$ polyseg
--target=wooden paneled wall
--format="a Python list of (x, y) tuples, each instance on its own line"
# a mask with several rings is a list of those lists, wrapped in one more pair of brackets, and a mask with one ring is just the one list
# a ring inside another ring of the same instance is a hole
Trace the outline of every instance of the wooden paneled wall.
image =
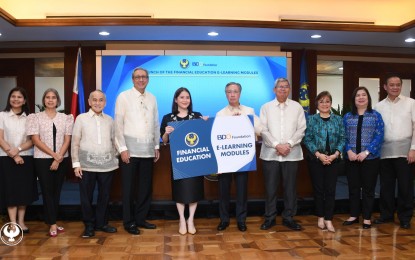
[[(33, 113), (35, 105), (34, 103), (35, 97), (35, 62), (33, 58), (22, 58), (18, 59), (0, 59), (0, 77), (16, 77), (16, 86), (25, 88), (27, 91), (30, 109)], [(3, 97), (0, 97), (6, 99), (7, 96)], [(1, 110), (5, 108), (0, 108)]]

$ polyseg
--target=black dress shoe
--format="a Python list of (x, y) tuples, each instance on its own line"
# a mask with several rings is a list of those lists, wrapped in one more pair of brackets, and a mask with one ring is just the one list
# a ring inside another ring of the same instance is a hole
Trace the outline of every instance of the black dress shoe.
[(247, 226), (246, 226), (245, 222), (239, 222), (238, 221), (237, 226), (239, 230), (239, 231), (244, 232), (247, 230)]
[(383, 224), (391, 222), (395, 222), (393, 221), (395, 220), (391, 219), (378, 218), (374, 220), (374, 224)]
[(102, 231), (108, 233), (116, 233), (117, 231), (117, 229), (116, 228), (109, 225), (105, 225), (102, 227), (97, 227), (96, 226), (95, 231)]
[(229, 225), (229, 222), (223, 222), (221, 221), (217, 227), (218, 232), (219, 231), (222, 231), (226, 229)]
[(84, 238), (89, 238), (95, 236), (95, 233), (93, 227), (86, 227), (82, 236)]
[(131, 234), (136, 235), (140, 234), (140, 231), (135, 224), (133, 224), (127, 227), (124, 227), (124, 228), (127, 232)]
[(21, 231), (25, 234), (31, 233), (30, 232), (29, 228), (25, 229), (24, 229)]
[(400, 225), (401, 228), (406, 229), (410, 229), (411, 228), (411, 224), (408, 222), (401, 222)]
[(144, 221), (146, 222), (138, 223), (137, 226), (139, 227), (147, 229), (156, 229), (156, 225), (155, 224), (151, 224), (151, 223)]
[(260, 227), (261, 230), (267, 230), (276, 225), (276, 223), (275, 219), (273, 220), (265, 220), (265, 221)]
[(367, 224), (363, 223), (362, 226), (363, 229), (369, 229), (373, 226), (371, 224)]
[(357, 218), (351, 221), (346, 220), (346, 221), (343, 222), (343, 226), (349, 226), (350, 225), (359, 223), (359, 218)]
[(291, 220), (283, 219), (283, 220), (282, 224), (287, 227), (293, 230), (296, 230), (297, 231), (302, 229), (301, 225), (296, 222), (295, 220)]

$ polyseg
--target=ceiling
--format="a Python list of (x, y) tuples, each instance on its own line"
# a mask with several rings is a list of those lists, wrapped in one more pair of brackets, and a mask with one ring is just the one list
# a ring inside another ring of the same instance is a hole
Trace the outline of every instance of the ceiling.
[[(405, 39), (410, 37), (415, 38), (415, 23), (403, 26), (354, 25), (296, 22), (269, 22), (232, 20), (166, 19), (96, 19), (92, 23), (90, 19), (32, 19), (27, 21), (23, 19), (17, 20), (0, 14), (0, 48), (15, 47), (19, 45), (27, 46), (37, 42), (45, 43), (58, 42), (86, 42), (90, 41), (103, 43), (117, 41), (198, 41), (221, 42), (252, 42), (284, 44), (350, 46), (389, 48), (394, 48), (401, 52), (415, 53), (415, 42), (406, 43)], [(211, 37), (206, 34), (212, 31), (220, 33), (217, 37)], [(102, 36), (97, 33), (104, 31), (110, 32), (110, 36)], [(310, 37), (314, 34), (319, 34), (323, 37), (316, 39)]]
[(320, 76), (324, 75), (325, 76), (336, 76), (343, 75), (343, 61), (339, 61), (329, 60), (331, 61), (325, 60), (318, 60), (317, 63), (317, 74)]
[[(255, 2), (248, 0), (239, 0), (237, 7), (231, 1), (213, 0), (205, 2), (186, 0), (163, 1), (121, 0), (116, 1), (102, 0), (87, 1), (81, 0), (62, 1), (46, 0), (39, 1), (27, 0), (0, 0), (0, 48), (10, 48), (48, 46), (54, 45), (66, 46), (80, 43), (85, 44), (103, 44), (122, 41), (132, 42), (151, 41), (234, 43), (236, 42), (274, 44), (282, 47), (295, 45), (299, 48), (305, 48), (311, 45), (315, 48), (329, 46), (346, 50), (361, 48), (365, 51), (382, 52), (381, 49), (388, 49), (388, 52), (415, 53), (415, 42), (409, 43), (404, 41), (408, 38), (415, 38), (415, 19), (413, 12), (415, 5), (413, 0), (380, 1), (370, 0), (363, 1), (355, 0), (347, 1), (317, 0), (313, 1), (259, 0)], [(215, 37), (206, 35), (212, 30), (220, 34)], [(316, 33), (322, 36), (319, 40), (310, 37)], [(111, 34), (107, 36), (98, 35), (103, 30)]]

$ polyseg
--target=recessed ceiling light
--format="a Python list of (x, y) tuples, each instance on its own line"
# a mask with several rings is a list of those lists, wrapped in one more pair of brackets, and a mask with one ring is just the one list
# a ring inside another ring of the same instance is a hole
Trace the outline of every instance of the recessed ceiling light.
[(99, 31), (99, 35), (103, 36), (107, 36), (111, 34), (110, 33), (105, 31), (101, 31), (100, 33)]
[(312, 35), (311, 38), (316, 39), (320, 38), (323, 36), (316, 34), (314, 35)]
[(214, 37), (219, 35), (219, 33), (212, 31), (213, 32), (209, 32), (208, 35)]
[(410, 43), (415, 42), (415, 38), (408, 38), (404, 40), (406, 41), (404, 42), (406, 42)]
[(0, 37), (2, 35), (0, 32)]
[(339, 67), (339, 70), (343, 70), (343, 67)]

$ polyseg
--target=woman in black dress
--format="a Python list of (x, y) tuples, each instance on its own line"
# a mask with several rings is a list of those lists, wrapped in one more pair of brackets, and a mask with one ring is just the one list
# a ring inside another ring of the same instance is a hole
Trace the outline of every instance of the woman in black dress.
[(0, 191), (4, 193), (5, 203), (7, 207), (10, 222), (18, 223), (22, 229), (24, 233), (28, 233), (29, 229), (24, 222), (26, 207), (38, 199), (36, 178), (34, 173), (33, 158), (33, 145), (31, 140), (26, 134), (26, 120), (29, 113), (29, 107), (27, 101), (27, 95), (25, 89), (17, 87), (9, 91), (6, 108), (0, 114), (0, 171), (2, 175)]
[[(176, 180), (172, 180), (172, 191), (173, 199), (176, 203), (177, 208), (180, 218), (179, 233), (183, 235), (188, 232), (195, 235), (196, 231), (194, 224), (194, 216), (197, 206), (198, 201), (202, 200), (204, 196), (204, 180), (203, 176), (189, 178)], [(169, 134), (175, 129), (171, 126), (167, 126), (167, 122), (197, 119), (203, 118), (201, 114), (192, 110), (192, 102), (191, 95), (188, 89), (181, 87), (175, 92), (172, 104), (172, 113), (165, 115), (162, 120), (160, 131), (163, 142), (165, 144), (169, 142)], [(187, 221), (184, 216), (185, 204), (189, 204), (189, 217)]]

